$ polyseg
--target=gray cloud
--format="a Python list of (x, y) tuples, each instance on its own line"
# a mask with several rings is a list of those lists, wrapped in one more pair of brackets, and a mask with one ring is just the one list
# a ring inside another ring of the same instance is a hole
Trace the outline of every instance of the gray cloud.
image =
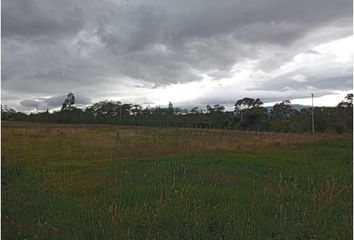
[(292, 89), (290, 90), (296, 90), (299, 92), (306, 90), (312, 89), (317, 90), (328, 90), (333, 89), (345, 91), (346, 90), (354, 88), (352, 82), (353, 76), (351, 75), (338, 76), (328, 77), (321, 77), (311, 76), (306, 78), (306, 81), (298, 81), (291, 79), (290, 74), (274, 79), (268, 82), (257, 87), (248, 89), (252, 91), (257, 90), (267, 90), (272, 91), (270, 90), (280, 91)]
[[(213, 0), (172, 1), (158, 0), (114, 1), (107, 0), (83, 1), (4, 0), (2, 5), (2, 76), (3, 100), (30, 93), (33, 98), (40, 96), (56, 96), (42, 102), (47, 107), (61, 106), (62, 92), (79, 91), (84, 95), (94, 99), (105, 99), (113, 89), (127, 99), (128, 90), (131, 99), (143, 97), (135, 95), (140, 88), (157, 88), (172, 84), (200, 81), (204, 73), (216, 81), (220, 79), (232, 76), (231, 71), (236, 64), (251, 61), (257, 61), (254, 71), (274, 72), (302, 51), (307, 54), (318, 55), (312, 48), (316, 45), (348, 36), (352, 34), (352, 2), (347, 0), (334, 1), (330, 0), (298, 1), (271, 0), (266, 2), (259, 0), (251, 1)], [(340, 90), (352, 86), (348, 81), (349, 75), (336, 67), (327, 71), (319, 77), (309, 78), (307, 84), (319, 89)], [(300, 70), (269, 79), (259, 87), (265, 90), (277, 90), (287, 87), (300, 90), (301, 86), (294, 81), (288, 81), (293, 76), (301, 73)], [(332, 84), (334, 78), (344, 84)], [(310, 75), (310, 70), (305, 70), (306, 75)]]
[(71, 3), (71, 1), (63, 1), (59, 2), (55, 1), (50, 2), (46, 1), (28, 0), (29, 1), (14, 0), (2, 1), (2, 35), (5, 37), (19, 37), (17, 38), (25, 37), (56, 36), (61, 34), (66, 35), (71, 33), (72, 34), (80, 30), (84, 24), (84, 19), (82, 13), (83, 13), (79, 6)]
[(319, 52), (311, 49), (307, 50), (303, 53), (310, 54), (316, 54), (314, 55), (321, 54)]
[[(57, 108), (61, 107), (67, 95), (57, 95), (52, 97), (33, 99), (27, 99), (20, 101), (20, 105), (25, 109), (32, 108), (37, 108), (40, 110)], [(87, 105), (91, 103), (91, 99), (88, 97), (84, 95), (80, 94), (74, 94), (75, 96), (75, 106), (80, 107), (86, 106)]]
[[(61, 107), (67, 95), (57, 95), (59, 96), (55, 96), (48, 98), (42, 99), (42, 100), (46, 105), (48, 107)], [(78, 105), (86, 105), (91, 103), (91, 99), (89, 97), (81, 95), (76, 95), (75, 93), (75, 104)]]
[(20, 106), (21, 105), (28, 108), (34, 108), (38, 107), (40, 103), (39, 102), (39, 101), (27, 99), (28, 100), (23, 100), (20, 102)]

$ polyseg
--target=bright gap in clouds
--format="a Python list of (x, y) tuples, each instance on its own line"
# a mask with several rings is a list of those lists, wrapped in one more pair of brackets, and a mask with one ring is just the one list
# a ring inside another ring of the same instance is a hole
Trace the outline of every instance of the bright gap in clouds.
[(333, 56), (335, 56), (335, 58), (330, 60), (335, 62), (342, 63), (353, 62), (353, 45), (354, 37), (350, 36), (345, 38), (341, 39), (328, 43), (320, 45), (314, 48), (314, 50), (319, 52), (323, 54), (329, 54)]
[(168, 104), (168, 102), (177, 103), (185, 101), (192, 101), (196, 99), (204, 94), (209, 91), (212, 84), (211, 80), (206, 79), (199, 82), (193, 82), (182, 84), (175, 84), (167, 86), (163, 88), (154, 89), (150, 95), (150, 99), (153, 101), (154, 105), (161, 105), (163, 106)]
[[(223, 104), (231, 106), (234, 101), (245, 97), (260, 98), (268, 105), (288, 99), (294, 104), (311, 105), (311, 93), (315, 93), (315, 100), (314, 102), (316, 106), (336, 106), (350, 91), (333, 90), (313, 87), (311, 82), (306, 78), (316, 76), (317, 82), (330, 77), (353, 74), (349, 70), (353, 57), (352, 47), (353, 35), (345, 38), (316, 46), (311, 49), (311, 54), (302, 52), (296, 55), (289, 61), (280, 67), (271, 72), (265, 72), (257, 68), (257, 60), (250, 60), (238, 63), (233, 68), (232, 73), (232, 77), (215, 80), (206, 73), (202, 74), (203, 80), (186, 83), (174, 84), (161, 88), (152, 89), (148, 91), (147, 98), (151, 99), (152, 105), (161, 105), (165, 106), (170, 101), (176, 105), (190, 105)], [(289, 78), (298, 83), (302, 90), (297, 90), (287, 87), (280, 90), (263, 90), (262, 87), (272, 83), (273, 79), (280, 78), (285, 80), (284, 76), (294, 76)], [(324, 74), (319, 71), (323, 68)], [(272, 102), (267, 99), (274, 99)], [(253, 89), (259, 85), (258, 89)]]
[[(314, 106), (320, 107), (325, 106), (335, 107), (339, 103), (343, 100), (347, 94), (352, 93), (352, 91), (338, 91), (338, 93), (336, 94), (327, 95), (319, 97), (316, 97), (316, 95), (314, 95)], [(308, 98), (294, 99), (290, 102), (293, 104), (299, 104), (309, 106), (313, 105), (312, 104), (312, 98), (310, 97)]]

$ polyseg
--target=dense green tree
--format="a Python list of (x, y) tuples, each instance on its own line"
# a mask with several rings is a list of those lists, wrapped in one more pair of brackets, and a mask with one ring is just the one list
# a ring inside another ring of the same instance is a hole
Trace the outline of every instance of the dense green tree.
[(259, 131), (260, 130), (264, 130), (268, 129), (267, 109), (263, 107), (252, 107), (254, 108), (247, 109), (243, 109), (241, 113), (242, 114), (242, 118), (238, 123), (238, 127), (243, 130), (255, 130)]
[(142, 114), (142, 107), (140, 105), (136, 104), (134, 104), (133, 106), (132, 104), (130, 111), (133, 116), (136, 116)]
[(235, 110), (238, 111), (245, 109), (249, 109), (257, 107), (259, 107), (264, 104), (263, 103), (259, 98), (255, 99), (251, 98), (245, 98), (238, 100), (235, 104)]
[[(274, 105), (273, 109), (269, 115), (267, 109), (261, 106), (264, 103), (259, 99), (245, 98), (237, 101), (235, 105), (235, 112), (225, 111), (224, 106), (217, 104), (213, 106), (208, 105), (206, 113), (196, 106), (189, 111), (176, 107), (175, 109), (170, 102), (167, 108), (157, 107), (152, 108), (148, 107), (144, 109), (139, 105), (105, 100), (98, 102), (86, 107), (85, 111), (74, 107), (75, 100), (69, 96), (63, 104), (64, 108), (62, 110), (51, 113), (49, 111), (33, 113), (29, 115), (19, 112), (6, 106), (1, 108), (2, 120), (66, 123), (93, 123), (148, 126), (161, 127), (190, 127), (213, 128), (234, 128), (243, 130), (264, 131), (299, 132), (311, 132), (311, 108), (304, 108), (300, 111), (292, 110), (289, 99)], [(315, 107), (315, 128), (316, 132), (335, 132), (339, 133), (352, 131), (353, 121), (353, 113), (352, 94), (348, 94), (343, 101), (339, 103), (337, 107)]]
[(340, 102), (337, 106), (338, 107), (353, 107), (353, 94), (351, 93), (349, 94), (347, 94), (344, 100)]
[(298, 111), (294, 109), (292, 109), (290, 100), (285, 100), (280, 103), (278, 103), (274, 105), (272, 110), (271, 110), (270, 114), (272, 117), (283, 118), (288, 118), (294, 116)]
[(351, 92), (349, 95), (348, 93), (344, 100), (340, 102), (337, 106), (337, 110), (340, 117), (344, 122), (345, 124), (345, 129), (348, 131), (352, 131), (353, 129), (353, 95)]
[(126, 116), (131, 114), (131, 110), (133, 105), (131, 104), (124, 103), (126, 104), (122, 104), (121, 110), (121, 114), (122, 116)]
[(262, 107), (263, 103), (259, 98), (255, 99), (251, 98), (244, 98), (239, 100), (235, 103), (236, 123), (238, 128), (245, 130), (257, 130), (266, 129), (267, 127), (267, 123), (266, 119), (267, 115), (267, 109)]
[(194, 114), (198, 114), (202, 113), (202, 109), (201, 109), (198, 107), (193, 107), (192, 109), (191, 107), (190, 113)]
[(224, 112), (225, 108), (223, 105), (216, 104), (215, 106), (214, 104), (213, 111), (216, 112)]
[(207, 105), (206, 108), (207, 113), (222, 112), (226, 109), (225, 108), (223, 105), (217, 104), (213, 106)]
[(17, 120), (19, 118), (24, 118), (26, 115), (24, 113), (18, 112), (14, 109), (6, 105), (3, 107), (1, 104), (1, 119), (4, 120)]
[(118, 102), (105, 100), (93, 104), (85, 109), (85, 112), (90, 113), (96, 116), (99, 115), (116, 116), (120, 116), (120, 115), (122, 108), (121, 102), (117, 101)]

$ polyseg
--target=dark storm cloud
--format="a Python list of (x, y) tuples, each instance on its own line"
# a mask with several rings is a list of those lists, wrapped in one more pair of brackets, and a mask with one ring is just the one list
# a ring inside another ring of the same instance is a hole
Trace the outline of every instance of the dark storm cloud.
[(22, 36), (26, 38), (33, 36), (49, 36), (54, 37), (58, 34), (63, 34), (65, 35), (76, 32), (81, 29), (84, 23), (84, 19), (82, 15), (82, 11), (79, 6), (71, 3), (71, 1), (54, 1), (50, 2), (46, 1), (30, 0), (23, 1), (21, 0), (9, 0), (7, 1), (2, 1), (2, 33), (3, 37), (18, 37), (20, 40)]
[(28, 108), (33, 108), (38, 107), (40, 103), (38, 102), (40, 101), (33, 100), (27, 99), (29, 100), (23, 100), (20, 102), (20, 106), (21, 105)]
[[(273, 71), (302, 51), (312, 54), (316, 54), (312, 48), (314, 43), (318, 44), (344, 37), (352, 34), (352, 2), (347, 0), (334, 1), (330, 0), (301, 0), (297, 1), (271, 0), (238, 1), (224, 0), (217, 1), (191, 0), (174, 1), (158, 0), (115, 1), (105, 0), (85, 1), (4, 0), (2, 4), (2, 83), (4, 100), (15, 94), (33, 93), (33, 97), (52, 95), (53, 99), (43, 103), (50, 107), (59, 106), (59, 93), (78, 90), (85, 95), (90, 94), (90, 98), (104, 98), (105, 91), (124, 86), (132, 85), (132, 95), (134, 95), (134, 85), (152, 87), (160, 87), (176, 83), (185, 83), (202, 79), (202, 74), (206, 74), (215, 80), (230, 76), (230, 72), (234, 65), (241, 62), (259, 60), (258, 67), (264, 71)], [(306, 40), (308, 35), (327, 26), (334, 30), (316, 40)], [(328, 79), (324, 78), (316, 87), (329, 86), (335, 90), (339, 88)], [(269, 86), (277, 88), (281, 86), (270, 82)]]

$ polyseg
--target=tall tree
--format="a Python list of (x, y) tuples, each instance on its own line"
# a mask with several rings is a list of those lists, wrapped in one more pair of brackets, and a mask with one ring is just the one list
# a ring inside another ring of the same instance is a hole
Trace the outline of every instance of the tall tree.
[(239, 111), (245, 109), (250, 109), (259, 107), (264, 104), (263, 103), (259, 98), (255, 99), (251, 98), (244, 98), (240, 100), (238, 100), (235, 104), (235, 110)]
[(340, 102), (337, 106), (338, 107), (353, 107), (353, 94), (351, 93), (349, 94), (347, 94), (344, 100)]
[(352, 131), (353, 127), (353, 95), (351, 92), (349, 95), (348, 93), (344, 100), (337, 105), (337, 109), (340, 115), (340, 118), (345, 121), (346, 129)]
[(168, 104), (168, 113), (169, 115), (173, 115), (174, 113), (174, 109), (173, 104), (174, 103), (170, 102)]
[(132, 115), (136, 116), (137, 115), (141, 114), (142, 112), (142, 106), (141, 106), (137, 104), (136, 104), (132, 106), (130, 112), (131, 110)]
[(237, 124), (240, 129), (244, 129), (255, 130), (265, 129), (266, 127), (267, 110), (260, 106), (264, 104), (263, 103), (259, 98), (255, 99), (251, 98), (245, 98), (238, 100), (235, 104), (235, 111), (237, 115), (236, 116), (240, 117), (240, 121)]
[(206, 105), (206, 109), (207, 113), (211, 113), (213, 109), (212, 108), (210, 105)]
[(202, 110), (197, 106), (198, 107), (193, 107), (190, 111), (190, 113), (195, 114), (202, 113)]
[(97, 116), (97, 115), (101, 115), (116, 116), (120, 115), (121, 107), (121, 102), (117, 101), (119, 102), (104, 100), (99, 102), (98, 102), (86, 108), (85, 112), (87, 112)]
[(216, 112), (224, 112), (225, 108), (223, 105), (217, 104), (215, 106), (214, 104), (213, 111)]
[(293, 116), (297, 111), (294, 109), (292, 109), (290, 100), (285, 100), (280, 103), (275, 104), (272, 109), (270, 114), (274, 117), (285, 118)]
[(63, 111), (68, 110), (72, 110), (73, 107), (71, 106), (75, 104), (75, 98), (74, 94), (70, 92), (67, 96), (62, 105), (61, 111), (62, 110)]

